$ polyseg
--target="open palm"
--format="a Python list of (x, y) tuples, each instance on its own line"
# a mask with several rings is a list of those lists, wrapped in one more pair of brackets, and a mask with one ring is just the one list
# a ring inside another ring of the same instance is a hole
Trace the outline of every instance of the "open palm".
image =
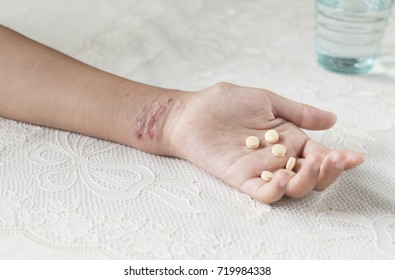
[[(313, 189), (322, 190), (331, 184), (343, 171), (356, 166), (363, 162), (363, 156), (359, 153), (347, 151), (332, 151), (308, 138), (300, 128), (311, 129), (326, 129), (332, 127), (337, 118), (331, 113), (319, 110), (313, 107), (290, 101), (266, 90), (240, 87), (230, 84), (222, 83), (203, 91), (192, 94), (172, 131), (172, 139), (177, 145), (177, 156), (187, 159), (210, 173), (254, 198), (266, 203), (270, 203), (279, 200), (284, 194), (293, 198), (302, 198), (309, 194)], [(269, 129), (276, 129), (280, 136), (278, 143), (283, 144), (287, 149), (286, 155), (280, 158), (273, 155), (271, 150), (273, 145), (264, 142), (264, 133)], [(245, 145), (245, 139), (252, 135), (258, 136), (261, 140), (259, 149), (248, 149)], [(276, 175), (269, 183), (260, 178), (260, 173), (265, 170), (272, 171)], [(297, 163), (293, 171), (284, 170), (287, 160), (292, 156), (297, 158)]]

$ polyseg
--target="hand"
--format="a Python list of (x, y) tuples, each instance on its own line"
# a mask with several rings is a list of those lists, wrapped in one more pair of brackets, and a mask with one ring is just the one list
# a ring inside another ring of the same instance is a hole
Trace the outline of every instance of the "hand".
[[(364, 158), (360, 153), (340, 150), (330, 150), (324, 146), (310, 139), (300, 128), (315, 130), (327, 129), (333, 126), (337, 117), (332, 113), (323, 111), (313, 107), (288, 100), (266, 90), (241, 87), (225, 83), (221, 83), (195, 94), (189, 94), (182, 109), (172, 125), (169, 133), (173, 154), (188, 160), (241, 191), (262, 202), (267, 203), (275, 202), (285, 195), (292, 198), (303, 198), (315, 190), (324, 190), (340, 176), (343, 171), (355, 167), (363, 162)], [(264, 142), (264, 133), (269, 129), (275, 129), (279, 132), (280, 138), (278, 142), (284, 145), (287, 149), (286, 156), (279, 158), (274, 156), (271, 151), (272, 145)], [(260, 148), (252, 150), (245, 147), (245, 139), (253, 134), (261, 139)], [(293, 172), (283, 169), (290, 156), (297, 157), (297, 162)], [(275, 173), (274, 177), (270, 182), (266, 182), (259, 177), (264, 169)]]
[[(41, 125), (72, 131), (121, 143), (157, 154), (173, 155), (186, 159), (254, 198), (266, 203), (277, 201), (284, 195), (294, 198), (301, 198), (309, 194), (313, 189), (323, 190), (336, 180), (343, 171), (363, 163), (363, 156), (359, 153), (343, 151), (332, 151), (308, 138), (299, 128), (312, 129), (327, 129), (334, 125), (336, 118), (333, 114), (288, 100), (268, 91), (222, 83), (197, 93), (191, 94), (149, 86), (115, 76), (72, 59), (0, 25), (0, 78), (0, 116)], [(288, 149), (284, 158), (277, 158), (271, 154), (271, 146), (262, 141), (259, 149), (251, 150), (245, 147), (246, 136), (255, 135), (263, 139), (264, 132), (274, 127), (280, 134), (279, 142)], [(294, 172), (283, 169), (290, 155), (298, 158)], [(263, 170), (274, 171), (276, 176), (268, 184), (259, 177)]]

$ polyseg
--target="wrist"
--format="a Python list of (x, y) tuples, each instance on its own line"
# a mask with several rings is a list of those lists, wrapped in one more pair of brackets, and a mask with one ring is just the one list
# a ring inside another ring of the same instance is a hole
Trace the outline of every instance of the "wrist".
[(121, 142), (125, 144), (150, 153), (162, 155), (177, 156), (177, 144), (172, 139), (172, 131), (176, 125), (182, 113), (188, 99), (188, 94), (184, 92), (176, 90), (159, 88), (143, 85), (141, 93), (136, 90), (135, 84), (133, 90), (126, 94), (121, 103), (123, 108), (120, 112), (121, 121), (124, 125), (122, 130), (123, 134)]

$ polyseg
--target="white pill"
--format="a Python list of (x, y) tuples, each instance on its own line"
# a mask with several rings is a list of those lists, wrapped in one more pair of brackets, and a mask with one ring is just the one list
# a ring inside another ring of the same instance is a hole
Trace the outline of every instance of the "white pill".
[(278, 157), (283, 157), (286, 153), (286, 149), (283, 145), (279, 144), (275, 144), (274, 146), (273, 144), (272, 151), (273, 155), (274, 155)]
[(266, 141), (267, 142), (271, 144), (272, 144), (278, 141), (279, 137), (279, 135), (276, 130), (272, 129), (266, 132), (264, 136)]
[(270, 182), (274, 176), (274, 174), (272, 172), (268, 171), (263, 171), (261, 174), (261, 178), (265, 181)]
[(286, 165), (286, 169), (289, 170), (293, 170), (293, 169), (295, 166), (296, 162), (296, 158), (292, 157), (290, 157), (287, 162)]
[(247, 148), (254, 149), (259, 147), (260, 141), (258, 137), (254, 136), (249, 136), (248, 138), (247, 136), (245, 143)]

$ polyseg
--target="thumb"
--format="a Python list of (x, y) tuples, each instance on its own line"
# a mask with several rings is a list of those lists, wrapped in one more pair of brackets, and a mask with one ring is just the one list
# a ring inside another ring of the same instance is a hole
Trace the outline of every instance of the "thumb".
[(301, 128), (312, 130), (322, 130), (327, 129), (331, 127), (335, 124), (337, 118), (335, 114), (331, 112), (326, 111), (304, 104), (292, 101), (286, 98), (280, 96), (272, 92), (269, 96), (270, 96), (272, 108), (273, 113), (275, 117), (280, 117), (288, 121), (293, 123)]

